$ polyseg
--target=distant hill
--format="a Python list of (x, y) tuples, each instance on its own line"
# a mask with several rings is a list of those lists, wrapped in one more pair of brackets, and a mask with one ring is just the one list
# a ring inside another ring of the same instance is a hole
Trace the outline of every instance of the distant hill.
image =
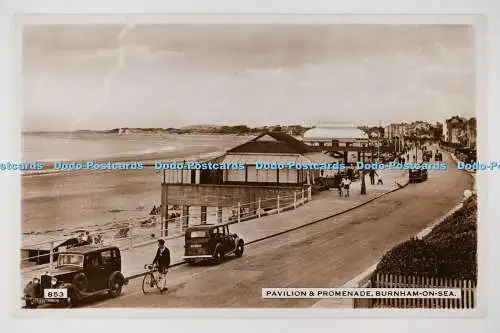
[(303, 127), (300, 125), (290, 125), (286, 126), (274, 125), (276, 126), (250, 127), (243, 125), (223, 126), (208, 124), (200, 124), (198, 125), (192, 125), (179, 128), (137, 128), (123, 127), (104, 130), (91, 130), (63, 131), (58, 131), (22, 132), (25, 133), (96, 133), (119, 134), (128, 134), (153, 133), (157, 134), (161, 133), (170, 134), (221, 134), (244, 135), (256, 135), (268, 130), (285, 132), (291, 135), (299, 136), (303, 134), (305, 130), (310, 129), (307, 127)]
[(198, 125), (194, 125), (186, 126), (179, 128), (182, 130), (216, 130), (221, 128), (222, 126), (213, 125), (207, 124), (202, 124)]

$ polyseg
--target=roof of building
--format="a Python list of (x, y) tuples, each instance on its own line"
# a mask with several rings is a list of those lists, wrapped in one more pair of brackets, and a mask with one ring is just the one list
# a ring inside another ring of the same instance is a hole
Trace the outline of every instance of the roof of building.
[(245, 143), (242, 144), (227, 151), (227, 153), (251, 153), (274, 154), (301, 154), (313, 152), (313, 149), (299, 140), (283, 132), (265, 132)]
[(354, 126), (342, 125), (321, 125), (323, 126), (316, 127), (309, 130), (304, 133), (303, 137), (305, 141), (318, 140), (351, 139), (369, 139), (368, 134), (362, 130)]
[(316, 163), (332, 163), (339, 160), (321, 152), (311, 152), (313, 153), (299, 154), (283, 154), (275, 155), (255, 153), (253, 154), (235, 154), (233, 153), (225, 155), (215, 160), (218, 163), (236, 163), (244, 165), (254, 165), (258, 162), (263, 163), (282, 163), (286, 164), (291, 163), (299, 164)]
[(257, 161), (263, 163), (297, 163), (295, 164), (304, 163), (309, 163), (310, 161), (302, 155), (298, 154), (263, 154), (259, 153), (249, 154), (237, 154), (231, 153), (223, 156), (215, 160), (215, 162), (220, 163), (237, 163), (245, 165), (255, 165)]

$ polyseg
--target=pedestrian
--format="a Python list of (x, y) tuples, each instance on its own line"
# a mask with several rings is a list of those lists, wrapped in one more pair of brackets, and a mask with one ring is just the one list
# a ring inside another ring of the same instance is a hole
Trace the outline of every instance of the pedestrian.
[(86, 235), (87, 237), (87, 241), (89, 245), (92, 245), (94, 242), (94, 236), (92, 235), (87, 231)]
[(378, 175), (375, 170), (371, 169), (369, 172), (370, 181), (371, 185), (374, 185), (375, 183), (375, 176), (379, 176)]
[(349, 197), (349, 190), (351, 182), (351, 180), (347, 177), (345, 177), (342, 182), (343, 188), (344, 189), (345, 197)]
[(158, 274), (158, 281), (163, 281), (163, 285), (160, 291), (163, 292), (169, 289), (165, 287), (166, 283), (166, 277), (170, 263), (170, 253), (169, 249), (165, 245), (165, 241), (162, 239), (158, 239), (158, 248), (154, 259), (152, 264), (157, 266)]
[(353, 169), (352, 168), (348, 168), (347, 171), (347, 178), (351, 180), (353, 179), (354, 173)]

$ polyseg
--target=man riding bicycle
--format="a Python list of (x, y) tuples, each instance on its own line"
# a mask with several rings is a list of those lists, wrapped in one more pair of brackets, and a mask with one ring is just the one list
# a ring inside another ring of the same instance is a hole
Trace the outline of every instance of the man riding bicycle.
[(158, 249), (155, 257), (152, 264), (158, 267), (159, 278), (160, 282), (163, 278), (163, 287), (161, 290), (162, 292), (167, 290), (168, 288), (165, 287), (166, 281), (166, 275), (168, 271), (168, 268), (170, 264), (170, 253), (169, 249), (165, 245), (165, 241), (162, 239), (158, 239)]

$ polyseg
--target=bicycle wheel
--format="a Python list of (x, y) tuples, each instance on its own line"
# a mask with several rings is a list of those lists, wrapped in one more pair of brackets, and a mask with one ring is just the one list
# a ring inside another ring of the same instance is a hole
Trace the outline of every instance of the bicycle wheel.
[(157, 288), (157, 282), (154, 276), (151, 272), (150, 272), (146, 274), (143, 279), (142, 288), (144, 294), (150, 293), (152, 291)]

